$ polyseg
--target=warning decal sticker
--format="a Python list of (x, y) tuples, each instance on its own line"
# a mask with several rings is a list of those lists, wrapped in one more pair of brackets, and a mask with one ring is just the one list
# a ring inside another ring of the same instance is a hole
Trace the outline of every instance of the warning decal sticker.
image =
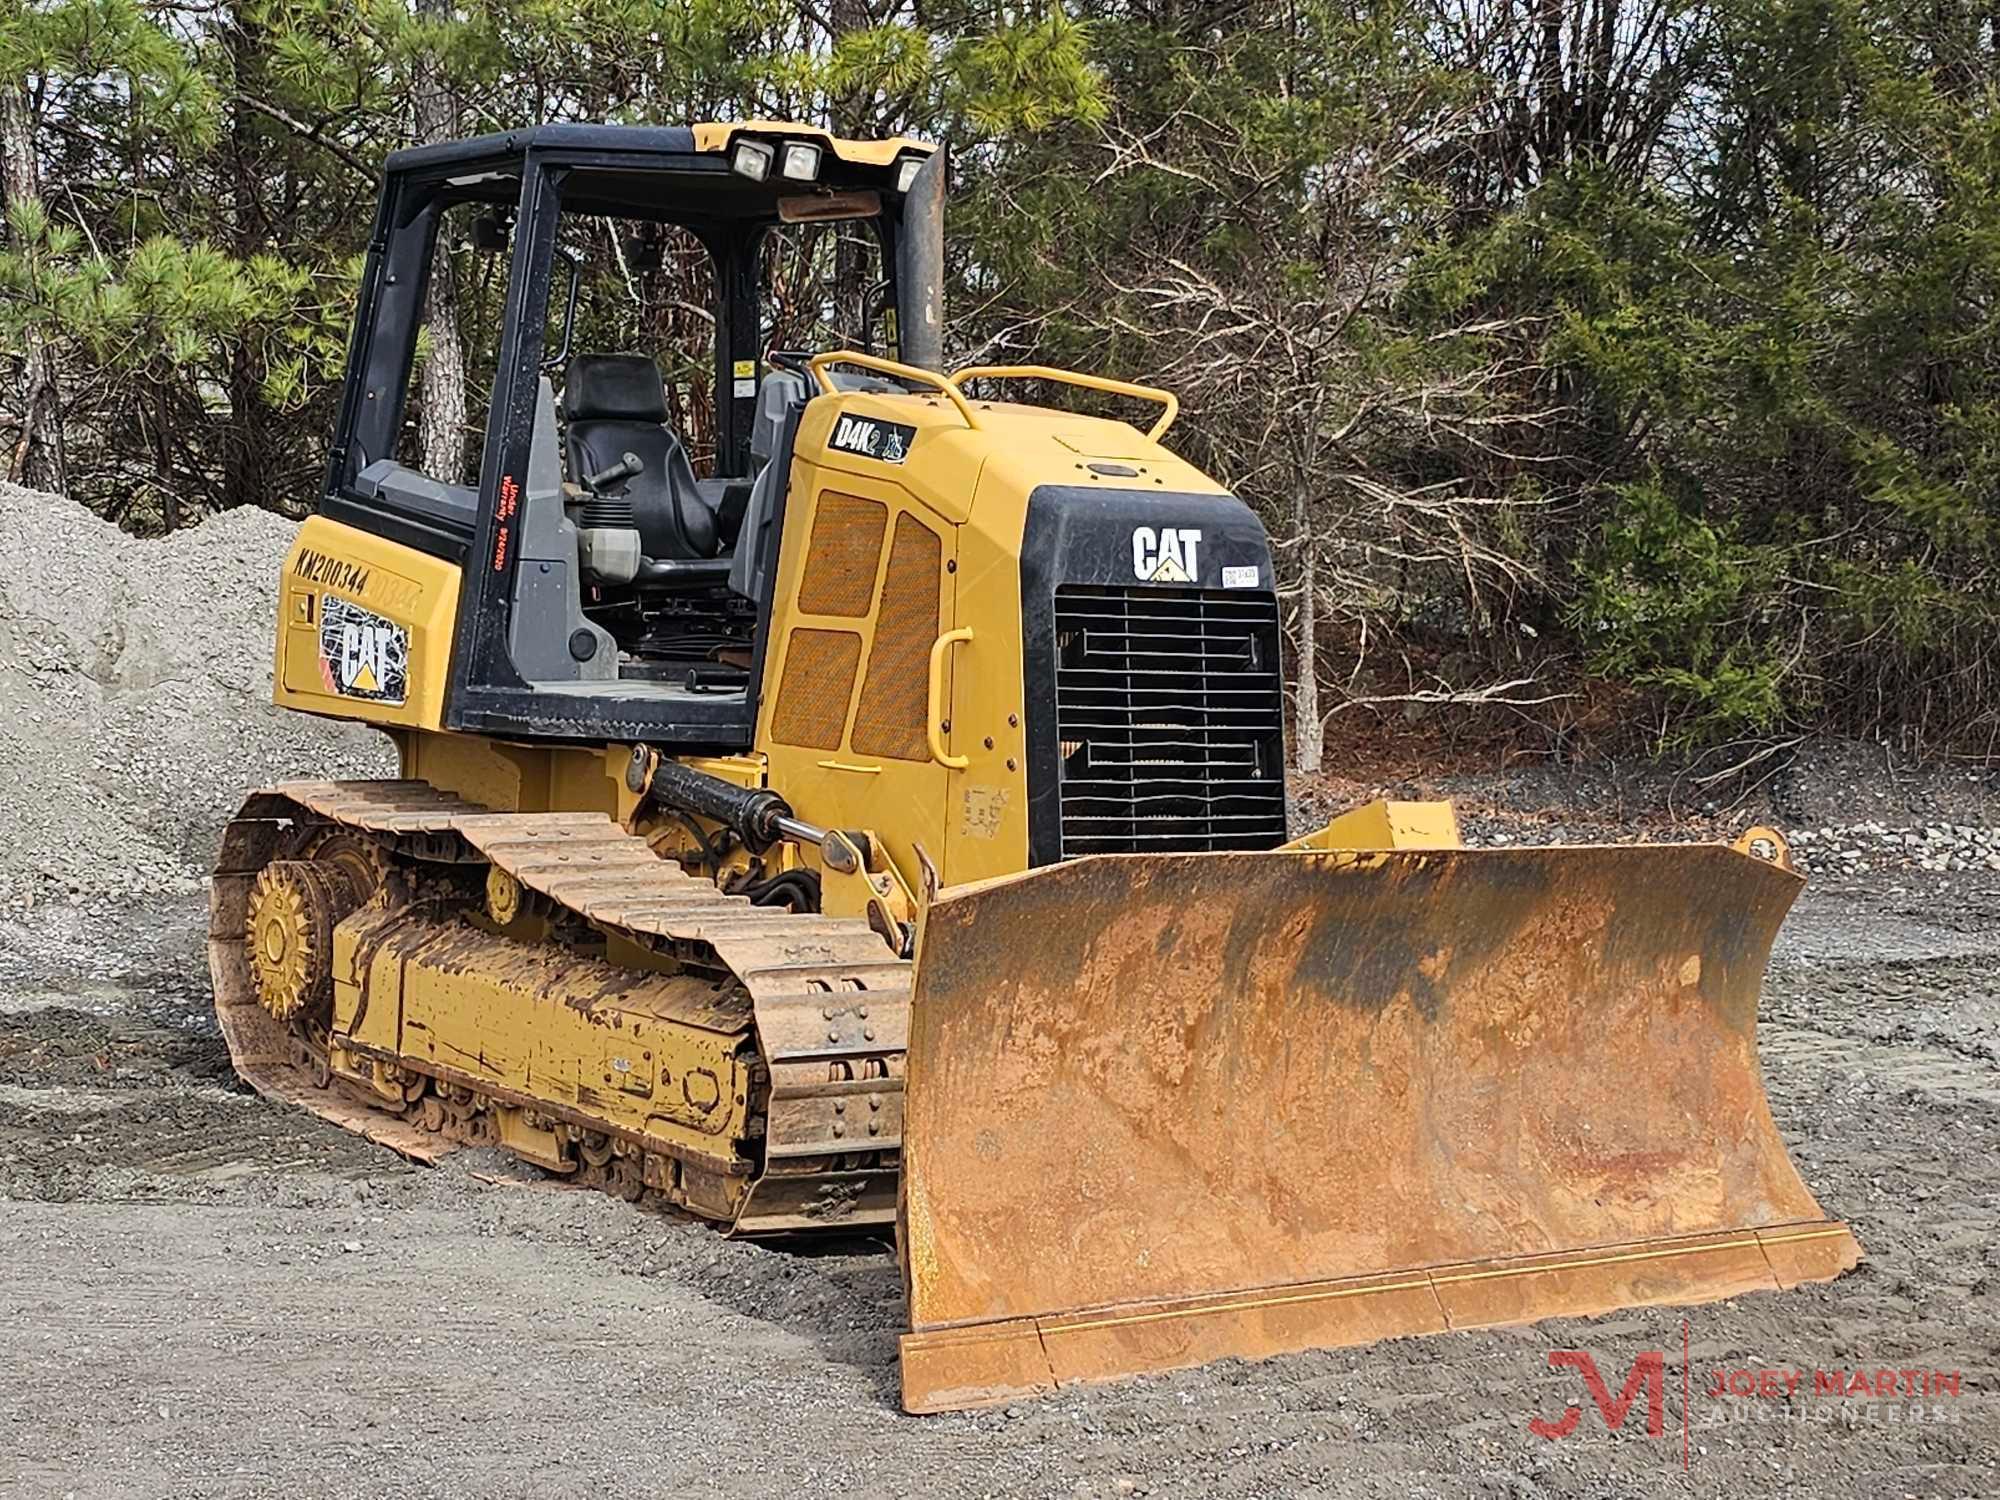
[(319, 641), (320, 669), (328, 690), (342, 696), (395, 705), (404, 703), (407, 692), (409, 634), (407, 628), (347, 600), (330, 594), (322, 596)]

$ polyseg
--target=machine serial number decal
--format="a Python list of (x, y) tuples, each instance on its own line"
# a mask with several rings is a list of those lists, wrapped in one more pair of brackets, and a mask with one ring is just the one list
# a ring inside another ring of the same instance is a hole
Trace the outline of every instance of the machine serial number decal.
[(322, 597), (319, 644), (320, 667), (327, 690), (342, 696), (394, 705), (403, 704), (407, 693), (409, 632), (403, 626), (329, 593)]
[(423, 597), (421, 585), (380, 565), (356, 563), (303, 547), (292, 563), (292, 576), (320, 587), (358, 596), (372, 603), (416, 614)]
[(1221, 572), (1224, 589), (1255, 589), (1259, 583), (1259, 567), (1253, 566), (1225, 566)]
[(903, 463), (915, 434), (915, 427), (873, 418), (841, 415), (828, 442), (828, 448), (894, 464)]
[(327, 555), (310, 548), (301, 548), (293, 564), (294, 575), (308, 582), (331, 587), (358, 594), (367, 592), (371, 572), (367, 567)]
[(1133, 574), (1142, 581), (1169, 583), (1191, 583), (1199, 580), (1198, 549), (1203, 533), (1195, 528), (1155, 528), (1141, 526), (1132, 533)]

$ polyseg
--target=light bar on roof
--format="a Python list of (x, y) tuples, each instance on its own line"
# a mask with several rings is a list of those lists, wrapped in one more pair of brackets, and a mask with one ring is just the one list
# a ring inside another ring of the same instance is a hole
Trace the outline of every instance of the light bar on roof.
[(782, 177), (795, 181), (812, 181), (818, 177), (821, 158), (821, 149), (818, 145), (807, 142), (793, 141), (785, 144), (782, 149), (779, 169)]
[(765, 181), (770, 174), (774, 157), (774, 147), (769, 143), (753, 139), (740, 139), (734, 143), (731, 153), (731, 168), (736, 173), (757, 182)]

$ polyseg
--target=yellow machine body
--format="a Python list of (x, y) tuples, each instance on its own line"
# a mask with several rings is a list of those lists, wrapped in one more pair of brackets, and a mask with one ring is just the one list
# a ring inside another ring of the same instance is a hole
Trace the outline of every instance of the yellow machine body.
[[(1222, 487), (1128, 423), (998, 400), (970, 402), (981, 424), (975, 431), (943, 397), (848, 393), (813, 401), (800, 423), (786, 514), (753, 762), (803, 818), (825, 826), (875, 829), (904, 878), (915, 885), (920, 844), (947, 885), (1028, 869), (1026, 712), (1020, 557), (1031, 497), (1042, 485), (1105, 482), (1088, 464), (1114, 463), (1168, 493), (1224, 495)], [(274, 693), (279, 706), (370, 723), (395, 734), (405, 773), (494, 806), (534, 812), (588, 807), (623, 816), (632, 801), (617, 783), (624, 756), (548, 744), (496, 746), (483, 737), (403, 733), (440, 729), (459, 570), (383, 539), (316, 515), (303, 524), (285, 564)], [(409, 629), (410, 695), (401, 705), (343, 696), (330, 685), (340, 644), (322, 631), (326, 597), (351, 600)], [(911, 459), (896, 470), (827, 446), (836, 424), (857, 415), (916, 427)], [(936, 730), (950, 767), (932, 753), (930, 676), (934, 652), (942, 658)], [(941, 653), (937, 643), (951, 632), (970, 632)]]

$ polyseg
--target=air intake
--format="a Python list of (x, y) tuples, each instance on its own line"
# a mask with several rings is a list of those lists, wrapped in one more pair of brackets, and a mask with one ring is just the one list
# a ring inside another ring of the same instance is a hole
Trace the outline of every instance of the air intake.
[(1286, 838), (1278, 613), (1273, 596), (1229, 591), (1065, 585), (1055, 591), (1061, 855), (1269, 849)]

